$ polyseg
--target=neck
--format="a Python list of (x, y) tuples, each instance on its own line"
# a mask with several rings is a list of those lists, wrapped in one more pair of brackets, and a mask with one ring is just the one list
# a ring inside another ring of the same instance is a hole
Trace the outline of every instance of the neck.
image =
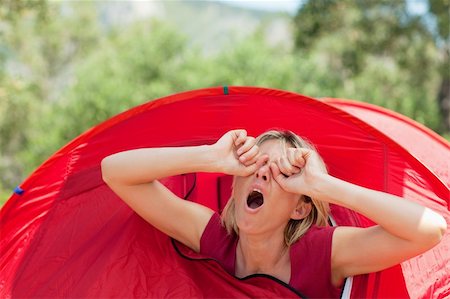
[(259, 273), (267, 274), (275, 276), (281, 276), (277, 273), (289, 270), (289, 277), (290, 275), (290, 261), (288, 248), (285, 244), (283, 234), (278, 233), (270, 236), (261, 236), (240, 234), (236, 256), (236, 276), (240, 277), (244, 277), (252, 274)]

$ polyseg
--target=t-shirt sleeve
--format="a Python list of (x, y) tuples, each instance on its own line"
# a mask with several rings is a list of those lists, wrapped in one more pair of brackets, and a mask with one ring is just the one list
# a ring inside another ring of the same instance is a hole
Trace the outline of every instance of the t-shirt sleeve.
[(235, 257), (237, 238), (235, 235), (230, 235), (222, 224), (218, 213), (214, 213), (206, 226), (200, 240), (200, 253), (218, 261), (226, 271), (234, 276)]

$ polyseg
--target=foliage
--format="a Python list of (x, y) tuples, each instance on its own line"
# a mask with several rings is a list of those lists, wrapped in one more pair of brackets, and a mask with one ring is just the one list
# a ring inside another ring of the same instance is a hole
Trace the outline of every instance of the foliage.
[[(90, 9), (89, 4), (77, 5), (76, 9), (68, 9), (63, 12), (60, 5), (49, 5), (44, 1), (5, 1), (0, 4), (0, 159), (1, 186), (10, 190), (33, 168), (44, 159), (37, 153), (33, 153), (30, 145), (38, 144), (47, 139), (46, 132), (40, 131), (44, 112), (50, 110), (59, 99), (61, 93), (66, 87), (72, 66), (84, 55), (92, 49), (96, 39), (100, 37), (95, 21), (96, 17)], [(62, 140), (54, 140), (56, 144), (60, 144)]]
[(411, 15), (407, 9), (406, 1), (390, 1), (386, 0), (372, 1), (330, 0), (320, 1), (307, 1), (299, 10), (295, 18), (296, 34), (296, 46), (302, 52), (308, 53), (335, 75), (340, 77), (342, 85), (337, 87), (330, 96), (345, 97), (366, 101), (398, 111), (436, 130), (440, 129), (439, 107), (436, 98), (440, 82), (439, 65), (439, 52), (432, 34), (418, 16)]
[(450, 12), (449, 14), (450, 8), (450, 0), (429, 0), (430, 12), (436, 16), (437, 28), (437, 32), (439, 36), (443, 39), (448, 41), (450, 37)]

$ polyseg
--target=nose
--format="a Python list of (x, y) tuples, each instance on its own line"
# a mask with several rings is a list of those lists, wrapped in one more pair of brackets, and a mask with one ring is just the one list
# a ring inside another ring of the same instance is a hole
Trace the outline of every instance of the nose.
[(258, 170), (255, 172), (256, 177), (265, 181), (269, 181), (270, 177), (270, 170), (268, 162), (268, 157), (263, 157), (256, 163), (260, 166), (256, 169)]

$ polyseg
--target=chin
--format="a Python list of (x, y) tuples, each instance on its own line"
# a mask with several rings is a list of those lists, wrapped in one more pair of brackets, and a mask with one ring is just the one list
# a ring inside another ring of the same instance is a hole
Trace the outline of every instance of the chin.
[(252, 233), (256, 233), (260, 231), (262, 226), (258, 221), (253, 215), (248, 215), (238, 218), (236, 223), (240, 233), (248, 233), (246, 234)]

